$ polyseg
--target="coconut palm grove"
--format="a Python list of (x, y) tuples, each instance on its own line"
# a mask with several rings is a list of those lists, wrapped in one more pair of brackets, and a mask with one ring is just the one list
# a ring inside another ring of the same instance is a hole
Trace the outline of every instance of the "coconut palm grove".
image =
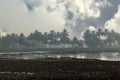
[(71, 38), (73, 39), (69, 38), (69, 33), (65, 28), (64, 30), (60, 32), (56, 32), (53, 30), (52, 30), (49, 32), (41, 33), (40, 31), (36, 30), (28, 35), (29, 36), (25, 36), (22, 32), (20, 35), (14, 33), (10, 34), (8, 34), (5, 36), (1, 36), (0, 39), (0, 49), (24, 49), (29, 48), (27, 49), (31, 48), (34, 49), (38, 48), (36, 49), (45, 48), (119, 48), (120, 46), (120, 34), (116, 32), (113, 30), (110, 31), (106, 29), (102, 30), (103, 29), (99, 29), (96, 31), (92, 31), (88, 29), (85, 31), (84, 32), (82, 36), (81, 36), (82, 38), (77, 37)]

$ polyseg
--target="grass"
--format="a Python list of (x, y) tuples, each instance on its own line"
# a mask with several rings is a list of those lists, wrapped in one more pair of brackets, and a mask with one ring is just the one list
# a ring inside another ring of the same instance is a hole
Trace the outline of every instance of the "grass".
[(119, 80), (120, 76), (120, 63), (118, 60), (117, 62), (113, 61), (107, 61), (93, 60), (89, 60), (67, 59), (45, 59), (41, 60), (0, 60), (0, 80), (2, 79), (5, 80), (6, 76), (7, 76), (7, 80), (11, 79), (12, 80), (45, 80), (60, 80), (89, 80), (87, 79), (94, 80), (103, 80), (101, 79), (111, 80), (116, 79), (114, 80)]

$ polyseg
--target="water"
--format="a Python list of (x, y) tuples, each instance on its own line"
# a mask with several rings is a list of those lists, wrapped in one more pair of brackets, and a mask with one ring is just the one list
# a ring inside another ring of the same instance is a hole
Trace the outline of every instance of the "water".
[(62, 58), (70, 58), (85, 59), (97, 59), (101, 60), (114, 61), (120, 61), (120, 53), (115, 52), (117, 53), (54, 53), (47, 51), (35, 51), (33, 52), (14, 52), (4, 53), (0, 53), (0, 59), (40, 59), (55, 58), (59, 59)]

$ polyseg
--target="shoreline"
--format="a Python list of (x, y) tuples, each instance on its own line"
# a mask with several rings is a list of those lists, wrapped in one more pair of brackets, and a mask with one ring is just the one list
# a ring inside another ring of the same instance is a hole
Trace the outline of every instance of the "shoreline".
[(96, 53), (109, 52), (120, 52), (120, 48), (94, 48), (96, 49), (92, 48), (41, 48), (39, 49), (0, 49), (0, 52), (26, 52), (39, 51), (49, 51), (55, 53), (59, 53), (63, 52), (66, 53), (64, 52), (69, 53)]

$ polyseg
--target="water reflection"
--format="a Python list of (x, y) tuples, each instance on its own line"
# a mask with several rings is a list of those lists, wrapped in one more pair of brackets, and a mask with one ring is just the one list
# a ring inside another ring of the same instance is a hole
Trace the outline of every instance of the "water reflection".
[(14, 52), (4, 53), (0, 53), (0, 59), (38, 59), (53, 58), (59, 58), (57, 59), (64, 58), (70, 58), (85, 59), (98, 59), (103, 60), (116, 61), (120, 61), (120, 53), (52, 53), (48, 51), (37, 51), (35, 52)]

